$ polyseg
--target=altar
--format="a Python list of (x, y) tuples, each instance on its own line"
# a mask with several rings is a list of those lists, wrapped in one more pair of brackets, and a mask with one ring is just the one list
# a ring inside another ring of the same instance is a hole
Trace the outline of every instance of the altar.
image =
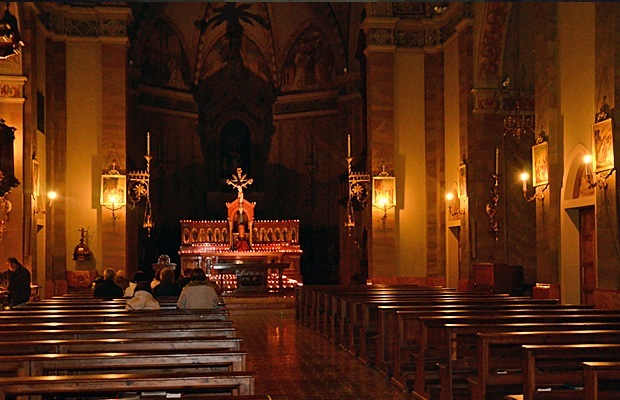
[(245, 177), (241, 169), (237, 169), (237, 174), (226, 182), (238, 190), (236, 200), (226, 204), (227, 212), (227, 220), (181, 220), (181, 244), (179, 252), (182, 270), (189, 268), (201, 268), (219, 282), (223, 289), (235, 287), (240, 290), (281, 290), (292, 283), (301, 283), (300, 258), (302, 251), (299, 244), (299, 220), (255, 220), (254, 209), (256, 203), (245, 200), (243, 189), (253, 182)]

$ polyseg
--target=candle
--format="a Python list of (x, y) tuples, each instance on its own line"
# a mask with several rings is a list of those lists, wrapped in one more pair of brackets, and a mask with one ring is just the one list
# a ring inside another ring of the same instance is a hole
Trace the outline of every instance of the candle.
[(522, 189), (525, 193), (527, 190), (527, 181), (524, 179), (522, 182), (522, 186), (524, 187)]
[(147, 132), (147, 155), (150, 156), (150, 132)]
[(495, 151), (495, 175), (498, 175), (499, 169), (499, 148), (496, 148)]
[(348, 138), (348, 148), (347, 157), (351, 158), (351, 136), (349, 133)]

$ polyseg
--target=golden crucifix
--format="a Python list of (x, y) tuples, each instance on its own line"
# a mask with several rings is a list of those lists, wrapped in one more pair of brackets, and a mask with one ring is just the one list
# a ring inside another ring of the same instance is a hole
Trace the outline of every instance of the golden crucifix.
[(243, 174), (241, 168), (236, 168), (236, 174), (237, 175), (233, 174), (233, 179), (227, 179), (226, 182), (229, 186), (230, 185), (238, 190), (238, 197), (243, 200), (243, 189), (252, 184), (254, 179), (248, 179), (247, 174)]

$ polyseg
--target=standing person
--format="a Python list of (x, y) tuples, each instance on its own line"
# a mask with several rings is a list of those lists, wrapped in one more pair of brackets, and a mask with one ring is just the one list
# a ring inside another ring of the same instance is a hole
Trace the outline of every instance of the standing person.
[(150, 284), (148, 281), (142, 281), (137, 284), (135, 288), (134, 293), (132, 298), (126, 301), (126, 310), (159, 310), (160, 306), (159, 302), (152, 296)]
[(123, 298), (123, 290), (119, 286), (114, 283), (115, 272), (112, 268), (108, 268), (103, 271), (103, 276), (104, 280), (95, 287), (94, 292), (94, 298)]
[(31, 284), (31, 274), (29, 270), (22, 266), (20, 262), (15, 257), (11, 257), (7, 259), (6, 263), (9, 269), (2, 274), (8, 282), (8, 289), (9, 293), (8, 296), (10, 307), (25, 303), (29, 300), (31, 292), (30, 282)]
[(206, 283), (206, 276), (203, 270), (199, 268), (193, 269), (190, 277), (190, 281), (183, 289), (178, 299), (177, 306), (180, 309), (211, 309), (217, 307), (220, 301), (220, 299), (217, 293), (211, 284)]

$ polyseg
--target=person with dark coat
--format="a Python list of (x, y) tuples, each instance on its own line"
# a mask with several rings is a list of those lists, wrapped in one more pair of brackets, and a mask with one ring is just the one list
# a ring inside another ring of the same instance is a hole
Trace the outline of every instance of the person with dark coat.
[(182, 275), (179, 278), (176, 283), (179, 288), (180, 291), (189, 283), (191, 279), (190, 278), (192, 272), (192, 268), (186, 268), (182, 271)]
[(114, 283), (114, 279), (115, 273), (113, 269), (108, 268), (103, 271), (103, 276), (104, 280), (95, 287), (94, 292), (94, 298), (123, 298), (123, 290), (119, 286)]
[(161, 281), (153, 290), (153, 295), (156, 297), (175, 297), (180, 295), (181, 289), (178, 285), (174, 283), (174, 271), (169, 268), (163, 268), (160, 275)]
[(4, 277), (8, 283), (8, 289), (9, 293), (8, 295), (9, 303), (11, 307), (28, 302), (31, 292), (31, 274), (29, 270), (22, 266), (15, 257), (8, 258), (6, 263), (9, 269), (3, 273)]

